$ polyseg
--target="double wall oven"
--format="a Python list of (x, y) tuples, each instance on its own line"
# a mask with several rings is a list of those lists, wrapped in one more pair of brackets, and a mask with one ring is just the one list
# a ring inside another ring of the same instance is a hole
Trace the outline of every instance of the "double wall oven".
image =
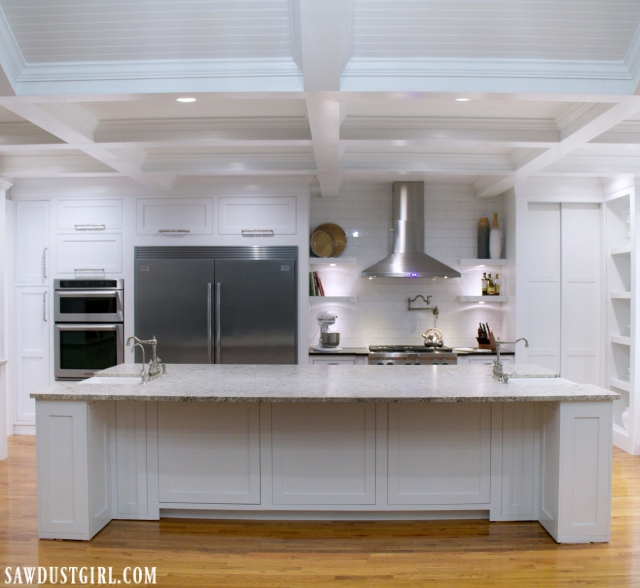
[(123, 280), (87, 279), (81, 280), (54, 280), (54, 342), (55, 376), (56, 380), (79, 380), (91, 377), (98, 371), (124, 362), (124, 312), (123, 303), (124, 285)]

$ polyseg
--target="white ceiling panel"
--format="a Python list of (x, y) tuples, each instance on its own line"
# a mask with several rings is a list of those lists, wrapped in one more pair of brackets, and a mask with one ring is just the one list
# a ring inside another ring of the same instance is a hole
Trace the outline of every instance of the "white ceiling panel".
[(283, 58), (292, 56), (288, 4), (287, 0), (7, 0), (1, 0), (0, 4), (27, 63), (102, 61), (213, 59), (221, 58), (248, 59)]
[(635, 0), (446, 0), (353, 0), (353, 24), (352, 55), (357, 58), (384, 59), (509, 59), (592, 60), (619, 61), (624, 59), (640, 20), (640, 2)]

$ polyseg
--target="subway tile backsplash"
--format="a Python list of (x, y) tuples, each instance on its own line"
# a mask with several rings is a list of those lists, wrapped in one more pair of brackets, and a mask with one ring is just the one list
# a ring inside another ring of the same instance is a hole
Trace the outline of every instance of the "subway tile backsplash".
[[(501, 335), (502, 313), (500, 304), (461, 303), (456, 299), (460, 295), (480, 295), (482, 269), (471, 266), (458, 266), (459, 258), (476, 258), (477, 223), (481, 216), (491, 217), (497, 211), (502, 222), (502, 201), (498, 199), (477, 200), (468, 185), (427, 185), (425, 191), (425, 252), (460, 271), (463, 277), (452, 279), (369, 278), (359, 276), (362, 270), (390, 254), (392, 250), (391, 223), (391, 184), (346, 184), (339, 199), (311, 198), (311, 229), (325, 222), (334, 222), (347, 232), (348, 244), (342, 256), (357, 258), (357, 266), (314, 266), (310, 269), (319, 271), (327, 296), (356, 295), (358, 303), (327, 303), (319, 299), (310, 305), (310, 343), (315, 344), (318, 338), (316, 316), (320, 310), (333, 310), (338, 316), (334, 330), (341, 332), (341, 347), (360, 347), (378, 344), (422, 343), (421, 333), (435, 324), (431, 311), (407, 311), (407, 300), (419, 294), (432, 296), (431, 305), (437, 305), (441, 313), (436, 326), (443, 331), (445, 344), (449, 346), (476, 346), (475, 336), (479, 322), (487, 322), (497, 335)], [(486, 268), (494, 273), (500, 267)]]

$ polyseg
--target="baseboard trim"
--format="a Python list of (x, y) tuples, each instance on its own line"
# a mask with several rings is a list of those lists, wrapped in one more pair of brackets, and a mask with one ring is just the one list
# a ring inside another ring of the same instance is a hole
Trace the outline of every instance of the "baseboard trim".
[(35, 425), (27, 425), (13, 424), (13, 435), (36, 435), (36, 429)]

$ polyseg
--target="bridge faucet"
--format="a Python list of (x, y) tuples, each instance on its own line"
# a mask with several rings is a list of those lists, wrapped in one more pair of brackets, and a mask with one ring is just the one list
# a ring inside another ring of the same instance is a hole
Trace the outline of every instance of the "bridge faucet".
[[(142, 384), (146, 383), (147, 378), (147, 374), (145, 372), (145, 353), (144, 346), (140, 343), (135, 343), (131, 349), (132, 353), (133, 353), (136, 347), (140, 347), (143, 357), (142, 365), (140, 374), (142, 379)], [(129, 345), (129, 342), (126, 344)]]
[[(157, 340), (154, 335), (151, 340), (141, 340), (134, 336), (130, 336), (125, 345), (129, 346), (132, 340), (136, 342), (133, 348), (134, 348), (138, 345), (142, 346), (144, 343), (152, 346), (152, 356), (149, 362), (148, 376), (150, 380), (160, 376), (162, 373), (166, 373), (166, 368), (162, 363), (161, 359), (157, 357)], [(143, 355), (143, 365), (144, 363), (144, 353)]]
[(492, 376), (496, 379), (504, 383), (508, 383), (509, 376), (503, 372), (503, 365), (500, 359), (500, 349), (501, 345), (507, 344), (509, 345), (516, 344), (520, 341), (525, 341), (525, 347), (528, 348), (529, 346), (528, 340), (526, 338), (522, 337), (513, 342), (501, 341), (499, 337), (496, 341), (496, 353), (497, 355), (494, 361)]

